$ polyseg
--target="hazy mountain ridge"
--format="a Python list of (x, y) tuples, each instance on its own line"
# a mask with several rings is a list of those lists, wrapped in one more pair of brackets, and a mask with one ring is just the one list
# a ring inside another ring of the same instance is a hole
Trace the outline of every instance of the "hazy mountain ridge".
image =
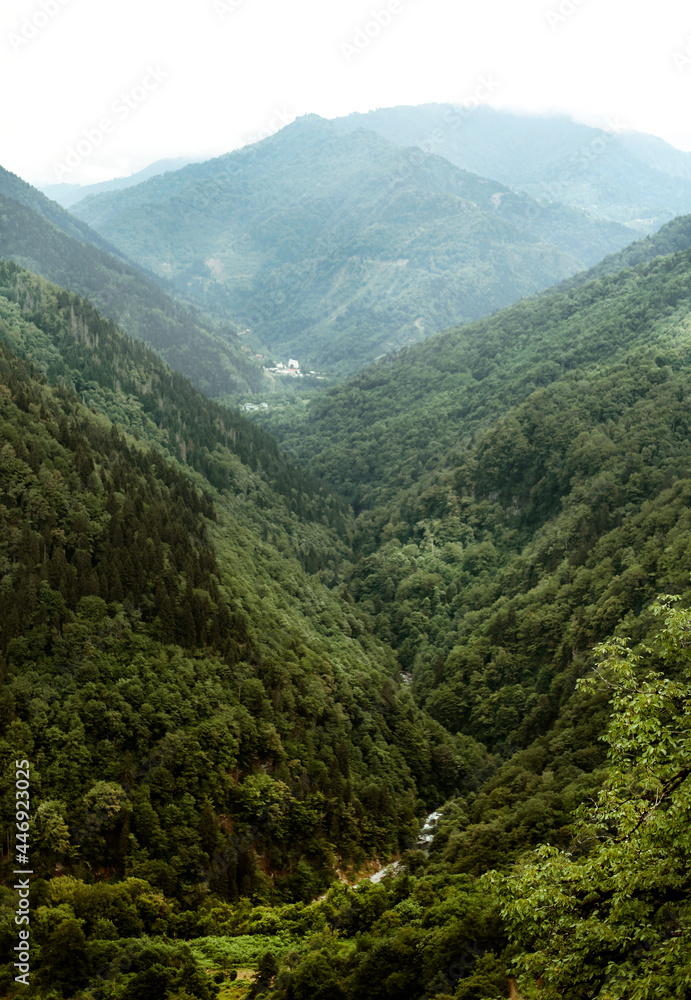
[[(149, 277), (122, 259), (69, 234), (71, 216), (54, 206), (55, 223), (26, 204), (0, 194), (0, 257), (13, 260), (78, 294), (89, 297), (104, 314), (120, 324), (132, 336), (149, 344), (174, 367), (190, 377), (209, 396), (259, 391), (264, 383), (263, 371), (241, 350), (236, 333), (227, 325), (223, 333), (195, 311), (170, 297)], [(25, 191), (26, 202), (41, 202), (39, 192)]]
[(42, 192), (49, 198), (55, 201), (64, 208), (68, 209), (77, 202), (92, 195), (112, 190), (120, 190), (142, 182), (150, 177), (159, 175), (166, 172), (180, 169), (193, 161), (189, 158), (180, 157), (170, 159), (160, 160), (131, 175), (110, 180), (87, 185), (71, 184), (64, 182), (41, 186)]
[(16, 175), (0, 167), (0, 194), (16, 200), (54, 225), (63, 232), (85, 244), (94, 246), (108, 253), (121, 257), (120, 251), (106, 241), (94, 230)]
[(691, 212), (691, 153), (681, 152), (655, 136), (628, 132), (624, 122), (612, 121), (606, 128), (592, 128), (562, 116), (555, 117), (514, 114), (486, 107), (469, 110), (461, 106), (430, 104), (416, 107), (404, 106), (383, 109), (334, 120), (343, 129), (369, 128), (402, 145), (419, 146), (446, 158), (457, 166), (525, 191), (542, 203), (555, 201), (586, 210), (591, 216), (629, 224), (634, 231), (650, 232), (676, 215)]
[(607, 256), (593, 267), (567, 280), (549, 291), (560, 292), (569, 288), (575, 288), (599, 277), (603, 277), (653, 260), (657, 257), (668, 255), (691, 248), (691, 214), (673, 219), (653, 235), (649, 235), (618, 252)]
[(583, 214), (557, 206), (544, 210), (502, 185), (458, 170), (440, 157), (427, 156), (411, 166), (409, 152), (363, 129), (346, 136), (338, 125), (308, 115), (259, 144), (130, 189), (84, 200), (74, 210), (114, 241), (134, 259), (161, 276), (169, 275), (173, 287), (219, 314), (237, 316), (273, 351), (343, 372), (461, 319), (476, 317), (554, 282), (628, 241), (630, 235), (622, 226), (595, 223)]

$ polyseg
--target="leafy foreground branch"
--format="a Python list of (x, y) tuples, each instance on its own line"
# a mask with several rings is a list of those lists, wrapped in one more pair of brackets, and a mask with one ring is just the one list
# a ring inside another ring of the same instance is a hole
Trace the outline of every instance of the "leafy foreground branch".
[[(678, 598), (662, 597), (652, 610), (665, 621), (652, 650), (644, 646), (641, 655), (631, 650), (626, 639), (613, 639), (595, 648), (599, 666), (581, 685), (586, 688), (605, 684), (612, 688), (613, 717), (604, 739), (609, 745), (609, 770), (596, 802), (579, 810), (571, 852), (543, 846), (514, 873), (500, 880), (492, 873), (489, 877), (502, 896), (502, 911), (511, 939), (521, 948), (519, 984), (523, 997), (549, 1000), (646, 1000), (691, 997), (691, 857), (691, 612), (674, 606)], [(643, 670), (643, 656), (659, 660), (666, 672)]]

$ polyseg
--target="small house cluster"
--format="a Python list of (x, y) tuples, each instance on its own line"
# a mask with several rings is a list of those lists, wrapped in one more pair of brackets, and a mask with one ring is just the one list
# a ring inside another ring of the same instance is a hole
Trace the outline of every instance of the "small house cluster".
[(267, 369), (268, 371), (278, 375), (284, 375), (298, 377), (303, 377), (303, 374), (300, 370), (298, 361), (294, 359), (289, 359), (288, 366), (284, 365), (282, 362), (278, 362), (275, 367), (271, 367)]

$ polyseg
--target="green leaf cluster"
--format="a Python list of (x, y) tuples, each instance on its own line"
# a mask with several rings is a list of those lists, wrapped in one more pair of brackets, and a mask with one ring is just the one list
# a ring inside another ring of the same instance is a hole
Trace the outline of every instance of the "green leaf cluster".
[[(542, 848), (502, 881), (503, 913), (511, 936), (523, 950), (516, 963), (523, 968), (526, 996), (636, 1000), (687, 996), (691, 989), (689, 839), (691, 812), (691, 741), (690, 737), (691, 679), (688, 651), (691, 614), (667, 597), (653, 609), (665, 622), (654, 643), (654, 655), (665, 671), (642, 669), (653, 650), (632, 651), (626, 639), (614, 639), (597, 647), (598, 668), (586, 683), (605, 686), (611, 695), (612, 719), (604, 738), (609, 747), (606, 778), (595, 802), (581, 809), (569, 852)], [(530, 984), (539, 981), (539, 992)]]

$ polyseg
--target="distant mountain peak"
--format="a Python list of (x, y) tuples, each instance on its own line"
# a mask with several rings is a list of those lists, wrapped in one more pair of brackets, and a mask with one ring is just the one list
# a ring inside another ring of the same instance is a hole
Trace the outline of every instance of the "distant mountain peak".
[(348, 374), (376, 357), (415, 342), (446, 326), (477, 317), (564, 279), (630, 242), (630, 231), (610, 222), (600, 223), (575, 210), (539, 204), (500, 181), (459, 168), (437, 151), (407, 147), (369, 128), (365, 119), (345, 124), (308, 113), (261, 142), (127, 190), (92, 198), (75, 206), (75, 212), (186, 297), (220, 317), (236, 319), (256, 337), (264, 353), (303, 358), (309, 367), (333, 374)]

